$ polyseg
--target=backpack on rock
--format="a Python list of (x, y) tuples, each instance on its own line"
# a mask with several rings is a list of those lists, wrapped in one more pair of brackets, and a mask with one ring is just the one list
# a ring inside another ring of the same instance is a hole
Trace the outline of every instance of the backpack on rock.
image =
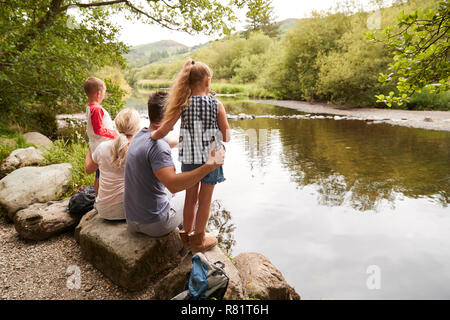
[(218, 261), (211, 263), (202, 252), (198, 252), (192, 258), (192, 269), (186, 274), (186, 283), (183, 292), (172, 298), (172, 300), (188, 300), (211, 299), (222, 300), (228, 287), (229, 278), (224, 269), (225, 265), (222, 261)]

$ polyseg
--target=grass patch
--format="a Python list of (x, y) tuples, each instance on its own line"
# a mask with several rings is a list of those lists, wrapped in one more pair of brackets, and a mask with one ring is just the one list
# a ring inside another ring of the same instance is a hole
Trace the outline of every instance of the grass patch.
[(169, 80), (140, 80), (136, 85), (138, 89), (154, 90), (157, 89), (166, 89), (171, 87), (172, 82)]
[(52, 148), (44, 153), (45, 163), (47, 165), (62, 163), (70, 163), (72, 166), (72, 181), (67, 192), (64, 194), (64, 198), (71, 196), (76, 191), (83, 186), (93, 185), (95, 174), (88, 175), (85, 171), (84, 161), (89, 147), (89, 145), (85, 137), (79, 132), (77, 130), (71, 138), (60, 138), (55, 141)]
[[(89, 175), (85, 173), (84, 161), (89, 145), (83, 133), (86, 129), (82, 128), (72, 132), (66, 136), (65, 136), (54, 141), (52, 148), (44, 152), (45, 165), (64, 163), (70, 163), (72, 166), (72, 181), (67, 192), (64, 194), (63, 198), (69, 197), (82, 186), (93, 185), (95, 174)], [(14, 128), (8, 128), (8, 126), (0, 125), (0, 163), (13, 151), (20, 148), (26, 148), (32, 145), (27, 144), (22, 134), (14, 131)], [(17, 144), (14, 146), (7, 142), (9, 141), (2, 141), (2, 139), (8, 139), (13, 141)]]
[(407, 109), (412, 110), (435, 110), (450, 111), (450, 91), (444, 92), (437, 94), (431, 93), (424, 89), (421, 93), (416, 93), (411, 96), (410, 100), (407, 104)]
[[(218, 94), (231, 94), (255, 98), (271, 98), (275, 96), (269, 91), (261, 87), (254, 83), (249, 83), (243, 84), (224, 82), (213, 82), (210, 88)], [(137, 85), (138, 89), (152, 90), (165, 89), (170, 88), (173, 82), (169, 80), (141, 80)]]
[[(11, 152), (17, 149), (22, 148), (26, 148), (32, 145), (30, 145), (26, 143), (24, 138), (22, 134), (0, 129), (0, 162), (1, 162), (8, 157)], [(2, 139), (7, 139), (11, 140), (15, 142), (15, 146), (5, 141), (2, 141)]]

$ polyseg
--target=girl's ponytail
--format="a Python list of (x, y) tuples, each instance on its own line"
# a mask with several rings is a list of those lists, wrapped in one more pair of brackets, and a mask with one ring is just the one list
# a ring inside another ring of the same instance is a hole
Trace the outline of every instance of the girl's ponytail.
[(189, 98), (192, 96), (192, 90), (202, 81), (207, 77), (212, 77), (212, 72), (208, 66), (201, 62), (196, 62), (191, 59), (188, 59), (183, 66), (183, 67), (177, 76), (172, 86), (167, 102), (167, 107), (164, 118), (164, 123), (178, 118), (183, 108), (188, 105)]
[(127, 153), (129, 144), (129, 138), (135, 135), (140, 129), (140, 117), (138, 112), (134, 109), (126, 108), (119, 112), (114, 120), (118, 131), (119, 135), (114, 139), (111, 152), (112, 152), (112, 163), (115, 167), (119, 168), (123, 168), (125, 163)]
[(177, 76), (171, 88), (170, 93), (168, 97), (167, 104), (167, 109), (164, 117), (165, 121), (169, 121), (173, 119), (178, 118), (181, 112), (183, 107), (187, 105), (192, 92), (192, 89), (190, 83), (190, 77), (192, 69), (194, 64), (192, 59), (188, 59), (183, 66), (183, 67)]
[(112, 149), (112, 164), (117, 168), (122, 168), (124, 165), (128, 148), (129, 144), (129, 141), (127, 137), (124, 133), (119, 133), (119, 135), (114, 139)]

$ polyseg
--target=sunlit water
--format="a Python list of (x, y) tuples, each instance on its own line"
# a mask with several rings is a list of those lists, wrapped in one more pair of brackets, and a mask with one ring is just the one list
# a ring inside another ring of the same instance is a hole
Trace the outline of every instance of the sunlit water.
[[(450, 133), (379, 124), (370, 124), (356, 120), (256, 118), (252, 120), (229, 121), (232, 129), (232, 141), (226, 145), (227, 151), (224, 171), (227, 181), (216, 187), (213, 198), (221, 208), (231, 215), (231, 220), (226, 222), (228, 226), (234, 225), (235, 230), (225, 236), (233, 238), (232, 256), (245, 252), (259, 252), (269, 258), (303, 299), (367, 299), (450, 298), (450, 210), (448, 206), (450, 189)], [(280, 115), (302, 114), (294, 110), (278, 107), (225, 99), (227, 114)], [(146, 105), (144, 99), (129, 99), (128, 106), (140, 109), (146, 115)], [(178, 159), (177, 150), (173, 150), (174, 160)], [(147, 125), (149, 120), (143, 119), (143, 125)]]

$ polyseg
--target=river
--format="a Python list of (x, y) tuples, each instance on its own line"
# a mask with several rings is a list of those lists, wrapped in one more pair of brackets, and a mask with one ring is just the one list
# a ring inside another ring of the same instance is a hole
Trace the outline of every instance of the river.
[[(248, 120), (229, 120), (232, 131), (232, 141), (226, 144), (225, 182), (216, 186), (213, 197), (215, 212), (219, 212), (221, 218), (215, 220), (227, 230), (222, 236), (223, 243), (230, 245), (233, 257), (242, 252), (259, 252), (269, 258), (303, 299), (414, 299), (427, 298), (450, 299), (450, 211), (449, 205), (450, 183), (450, 132), (394, 126), (385, 123), (371, 124), (359, 120), (301, 119), (282, 117), (305, 114), (298, 111), (281, 107), (252, 103), (239, 99), (219, 97), (224, 103), (228, 114), (247, 113), (258, 117)], [(148, 124), (145, 98), (130, 98), (126, 106), (136, 108), (143, 113), (143, 126)], [(177, 150), (173, 150), (174, 160), (178, 159)], [(179, 131), (179, 123), (173, 133)]]

